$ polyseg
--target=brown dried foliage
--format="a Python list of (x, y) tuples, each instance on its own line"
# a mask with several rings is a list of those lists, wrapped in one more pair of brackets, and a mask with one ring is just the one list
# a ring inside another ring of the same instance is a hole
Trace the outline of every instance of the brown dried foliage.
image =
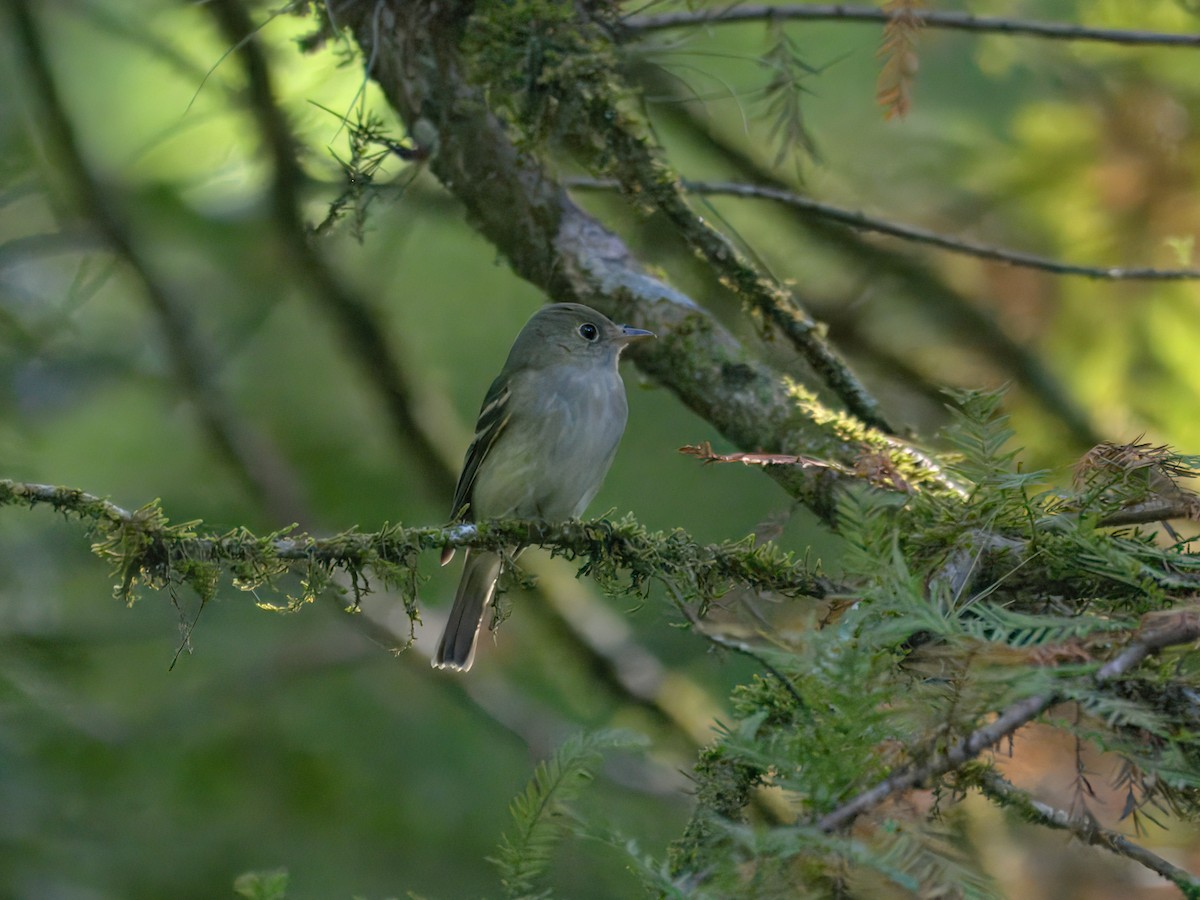
[(883, 39), (876, 56), (884, 62), (877, 81), (876, 101), (884, 110), (885, 118), (903, 117), (909, 112), (912, 102), (912, 91), (919, 65), (917, 41), (922, 22), (919, 12), (925, 7), (924, 0), (887, 0), (882, 9), (891, 16), (884, 30)]

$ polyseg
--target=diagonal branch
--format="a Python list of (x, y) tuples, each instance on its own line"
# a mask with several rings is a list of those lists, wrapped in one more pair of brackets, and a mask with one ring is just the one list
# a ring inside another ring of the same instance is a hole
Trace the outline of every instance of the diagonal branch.
[[(874, 786), (819, 819), (817, 825), (822, 831), (834, 831), (848, 826), (860, 815), (880, 805), (892, 796), (937, 778), (961, 766), (1038, 716), (1062, 699), (1058, 692), (1050, 692), (1022, 699), (1001, 713), (989, 724), (976, 730), (946, 750), (935, 754), (925, 763), (902, 768)], [(1165, 613), (1151, 614), (1144, 617), (1136, 637), (1116, 656), (1100, 668), (1093, 677), (1095, 683), (1101, 684), (1125, 674), (1150, 656), (1166, 647), (1190, 643), (1200, 639), (1200, 608), (1194, 607)]]
[(984, 772), (967, 774), (963, 781), (978, 788), (983, 795), (1001, 806), (1012, 808), (1028, 821), (1051, 828), (1068, 831), (1086, 844), (1102, 847), (1136, 862), (1175, 884), (1189, 897), (1200, 893), (1200, 879), (1114, 830), (1101, 827), (1090, 817), (1079, 816), (1036, 800), (1029, 793), (1018, 788), (993, 769)]
[[(306, 180), (295, 159), (296, 142), (274, 99), (269, 69), (256, 40), (247, 38), (255, 28), (237, 0), (214, 0), (213, 9), (228, 41), (237, 46), (251, 84), (251, 105), (274, 169), (272, 199), (279, 230), (308, 278), (315, 299), (329, 312), (355, 350), (371, 383), (382, 396), (400, 444), (415, 449), (431, 492), (448, 498), (453, 488), (455, 472), (430, 419), (423, 411), (414, 383), (384, 337), (384, 329), (373, 309), (337, 276), (324, 261), (302, 218), (299, 190)], [(694, 739), (698, 728), (689, 721), (692, 711), (684, 709), (663, 691), (635, 675), (648, 669), (632, 667), (611, 648), (602, 647), (592, 634), (582, 632), (564, 611), (562, 597), (548, 597), (533, 606), (539, 616), (560, 632), (570, 649), (580, 657), (582, 665), (600, 672), (601, 682), (623, 699), (651, 709)], [(621, 650), (641, 656), (662, 668), (651, 654), (629, 639)]]
[[(776, 679), (797, 703), (798, 708), (807, 712), (808, 705), (804, 698), (790, 678), (749, 643), (723, 634), (716, 630), (708, 628), (686, 602), (673, 585), (667, 582), (667, 589), (673, 596), (676, 607), (689, 623), (692, 629), (715, 645), (750, 658)], [(815, 737), (821, 737), (819, 731)]]
[[(929, 229), (891, 221), (809, 198), (785, 189), (733, 182), (706, 182), (683, 180), (682, 185), (687, 192), (709, 196), (727, 196), (771, 200), (808, 214), (821, 217), (857, 230), (895, 237), (974, 257), (1062, 275), (1074, 275), (1100, 280), (1118, 280), (1171, 281), (1200, 279), (1200, 269), (1164, 269), (1149, 267), (1108, 267), (1073, 264), (1033, 254), (948, 236)], [(594, 190), (613, 190), (621, 187), (615, 180), (583, 177), (563, 179), (567, 187)]]
[[(1081, 447), (1092, 447), (1101, 440), (1095, 426), (1066, 388), (1033, 349), (1009, 335), (989, 313), (954, 289), (919, 260), (878, 243), (865, 241), (852, 230), (817, 216), (796, 215), (811, 236), (840, 254), (848, 256), (852, 264), (870, 272), (875, 280), (891, 277), (906, 285), (913, 301), (935, 311), (936, 319), (953, 328), (957, 338), (969, 339), (997, 364), (1012, 374), (1057, 420), (1061, 421)], [(719, 154), (744, 178), (759, 183), (772, 183), (781, 190), (789, 190), (789, 186), (775, 182), (775, 177), (741, 148), (709, 128), (682, 104), (667, 105), (663, 111), (672, 122), (704, 137)]]
[(611, 164), (622, 192), (639, 203), (650, 203), (672, 223), (680, 237), (709, 264), (718, 279), (765, 321), (786, 335), (819, 377), (859, 420), (868, 426), (887, 434), (894, 433), (876, 402), (824, 335), (825, 329), (802, 308), (793, 294), (763, 272), (730, 240), (693, 210), (686, 200), (684, 183), (662, 159), (660, 151), (649, 138), (636, 133), (629, 120), (599, 97), (592, 102), (598, 109), (593, 118), (608, 123), (607, 139), (615, 158)]
[[(1045, 22), (975, 15), (968, 12), (924, 10), (917, 8), (908, 13), (924, 26), (939, 29), (1015, 35), (1057, 40), (1102, 42), (1126, 45), (1143, 45), (1169, 47), (1200, 47), (1200, 35), (1157, 32), (1153, 31), (1091, 27), (1069, 23)], [(773, 5), (748, 4), (714, 11), (682, 12), (627, 17), (622, 24), (627, 31), (635, 35), (665, 29), (758, 21), (833, 20), (851, 22), (887, 24), (893, 16), (881, 8), (840, 4)]]

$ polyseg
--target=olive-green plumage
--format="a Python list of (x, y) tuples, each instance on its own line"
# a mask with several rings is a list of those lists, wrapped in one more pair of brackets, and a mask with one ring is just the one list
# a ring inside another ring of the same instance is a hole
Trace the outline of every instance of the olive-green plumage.
[[(625, 391), (617, 366), (621, 351), (631, 342), (653, 336), (650, 332), (615, 324), (600, 313), (580, 304), (564, 303), (543, 307), (530, 319), (516, 338), (505, 364), (485, 397), (454, 497), (450, 516), (457, 522), (503, 517), (532, 518), (557, 521), (578, 517), (598, 491), (614, 457), (628, 417)], [(484, 612), (492, 598), (501, 567), (500, 554), (469, 550), (454, 603), (432, 664), (464, 671), (470, 669)]]

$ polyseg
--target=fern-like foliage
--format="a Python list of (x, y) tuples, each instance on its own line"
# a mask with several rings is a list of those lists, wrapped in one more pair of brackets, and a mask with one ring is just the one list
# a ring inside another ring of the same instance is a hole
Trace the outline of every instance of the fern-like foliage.
[(890, 16), (878, 54), (883, 63), (877, 85), (877, 102), (884, 109), (886, 118), (903, 117), (910, 111), (912, 101), (912, 89), (918, 68), (917, 38), (922, 23), (916, 14), (924, 4), (923, 0), (887, 0), (883, 8)]
[[(930, 764), (1009, 710), (1036, 700), (1046, 723), (1111, 756), (1114, 782), (1124, 792), (1127, 818), (1136, 826), (1168, 815), (1200, 819), (1200, 660), (1183, 648), (1169, 648), (1120, 678), (1097, 678), (1100, 667), (1125, 651), (1154, 616), (1194, 616), (1199, 556), (1188, 541), (1164, 542), (1155, 529), (1105, 528), (1104, 518), (1166, 490), (1178, 501), (1190, 460), (1159, 448), (1108, 448), (1072, 486), (1051, 486), (1047, 473), (1023, 471), (997, 393), (964, 392), (952, 396), (954, 417), (936, 462), (964, 488), (960, 495), (925, 490), (887, 491), (864, 484), (843, 493), (837, 528), (847, 547), (832, 581), (842, 587), (803, 629), (763, 635), (764, 672), (733, 692), (733, 714), (695, 768), (697, 806), (692, 822), (671, 850), (666, 874), (643, 854), (629, 863), (656, 892), (685, 884), (699, 896), (823, 897), (835, 894), (991, 897), (996, 891), (958, 823), (956, 767), (967, 762)], [(853, 833), (819, 828), (822, 819), (898, 774), (928, 766), (936, 804), (928, 810), (899, 791), (859, 815)], [(763, 789), (782, 796), (794, 811), (792, 819), (755, 820), (751, 800)], [(1096, 778), (1080, 773), (1081, 801), (1085, 810)]]
[(771, 73), (764, 90), (765, 114), (771, 124), (770, 138), (776, 147), (774, 165), (778, 166), (789, 158), (817, 157), (816, 145), (807, 127), (801, 100), (807, 89), (803, 82), (820, 71), (804, 60), (796, 43), (777, 20), (769, 23), (768, 48), (760, 63)]
[[(992, 900), (1003, 896), (990, 878), (979, 871), (977, 862), (964, 847), (966, 842), (960, 829), (944, 826), (920, 827), (893, 821), (871, 853), (861, 857), (864, 867), (859, 879), (867, 887), (872, 880), (867, 873), (874, 871), (896, 886), (903, 888), (918, 896), (941, 896), (947, 885), (955, 885), (954, 896), (976, 900)], [(870, 888), (853, 891), (858, 896), (877, 896)]]
[(555, 847), (566, 833), (571, 820), (570, 805), (592, 779), (606, 751), (640, 745), (639, 737), (628, 732), (608, 730), (574, 736), (559, 747), (551, 758), (538, 764), (528, 786), (509, 804), (513, 825), (501, 838), (493, 861), (499, 869), (505, 896), (509, 898), (527, 898), (548, 896), (547, 892), (537, 890), (538, 883), (550, 864)]

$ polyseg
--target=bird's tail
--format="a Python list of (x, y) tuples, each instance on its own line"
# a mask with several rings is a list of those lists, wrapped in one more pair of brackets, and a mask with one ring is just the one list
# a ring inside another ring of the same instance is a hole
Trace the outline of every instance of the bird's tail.
[(470, 669), (473, 661), (477, 639), (485, 609), (492, 599), (503, 558), (497, 553), (468, 551), (463, 573), (449, 617), (432, 663), (437, 668), (448, 668), (464, 672)]

